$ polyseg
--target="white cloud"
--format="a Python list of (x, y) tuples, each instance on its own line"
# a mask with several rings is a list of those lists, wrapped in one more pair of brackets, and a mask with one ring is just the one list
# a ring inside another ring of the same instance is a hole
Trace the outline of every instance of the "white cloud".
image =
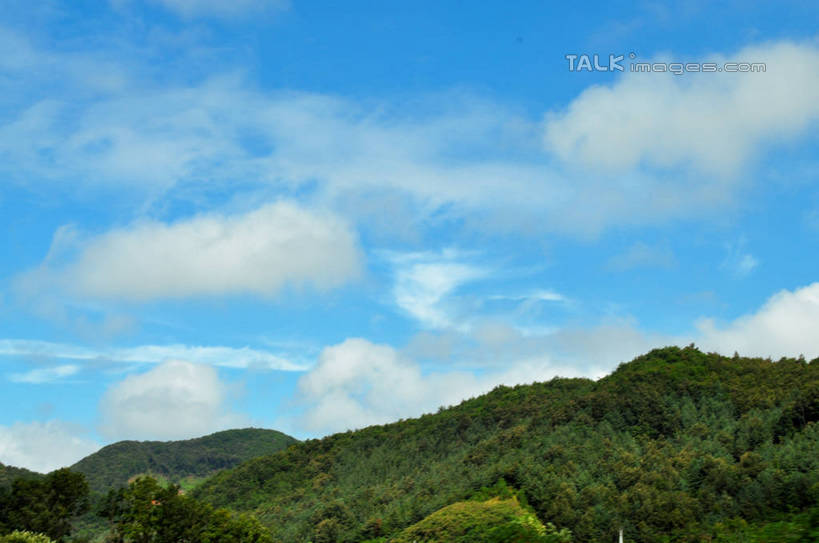
[(454, 371), (425, 374), (417, 363), (404, 357), (390, 346), (374, 344), (363, 339), (349, 339), (340, 344), (324, 349), (316, 366), (299, 381), (301, 399), (309, 405), (299, 421), (302, 427), (322, 434), (389, 422), (406, 417), (412, 417), (436, 410), (439, 406), (454, 405), (465, 399), (487, 392), (499, 384), (511, 385), (546, 380), (557, 375), (576, 376), (578, 372), (572, 368), (553, 365), (545, 358), (524, 359), (501, 371), (489, 372), (479, 376), (469, 371)]
[(39, 360), (62, 359), (88, 361), (105, 361), (131, 363), (160, 363), (170, 359), (182, 359), (197, 363), (230, 368), (246, 368), (291, 371), (303, 370), (304, 366), (289, 359), (269, 352), (243, 347), (238, 348), (222, 346), (192, 346), (180, 344), (162, 345), (146, 345), (105, 349), (96, 349), (70, 344), (33, 340), (11, 339), (0, 339), (0, 356), (12, 356)]
[(0, 463), (24, 468), (43, 473), (72, 465), (84, 457), (99, 449), (101, 445), (86, 437), (81, 437), (86, 433), (79, 426), (56, 420), (52, 420), (45, 422), (15, 423), (9, 426), (0, 426)]
[(725, 270), (737, 278), (743, 278), (748, 276), (759, 264), (758, 259), (745, 250), (746, 241), (743, 237), (736, 244), (730, 244), (726, 247), (727, 251), (727, 255), (720, 265), (721, 269)]
[(492, 295), (488, 297), (489, 299), (504, 300), (510, 300), (526, 302), (561, 302), (566, 303), (570, 301), (563, 295), (552, 290), (544, 289), (536, 290), (530, 293), (519, 295)]
[(151, 1), (177, 13), (185, 18), (202, 17), (236, 18), (271, 10), (282, 10), (289, 6), (289, 0), (232, 0), (228, 1), (222, 0), (151, 0)]
[[(336, 287), (356, 277), (360, 270), (360, 253), (355, 235), (342, 220), (332, 215), (310, 211), (290, 203), (278, 202), (245, 214), (229, 216), (211, 213), (168, 224), (146, 220), (127, 228), (117, 229), (80, 243), (77, 254), (65, 264), (52, 264), (49, 257), (40, 268), (23, 275), (18, 281), (18, 288), (25, 292), (39, 292), (48, 284), (61, 284), (68, 291), (90, 296), (140, 301), (164, 298), (250, 293), (270, 297), (287, 285), (299, 287), (307, 285), (322, 289)], [(63, 235), (59, 230), (50, 254), (65, 251), (59, 245)]]
[(645, 165), (661, 168), (692, 165), (696, 171), (719, 175), (738, 173), (767, 145), (779, 143), (803, 134), (819, 120), (819, 72), (809, 68), (819, 63), (819, 49), (815, 43), (778, 42), (743, 48), (728, 58), (720, 56), (696, 61), (766, 63), (765, 73), (689, 73), (679, 76), (668, 73), (626, 73), (613, 85), (590, 87), (570, 103), (565, 111), (549, 115), (546, 122), (545, 141), (547, 148), (565, 160), (603, 170), (627, 171)]
[[(819, 356), (819, 347), (814, 339), (819, 336), (819, 282), (795, 291), (783, 291), (775, 295), (758, 311), (720, 327), (708, 318), (698, 321), (696, 334), (677, 336), (646, 332), (632, 319), (609, 320), (597, 326), (583, 328), (571, 327), (532, 333), (499, 322), (486, 322), (462, 334), (447, 330), (441, 333), (424, 332), (415, 337), (403, 352), (362, 339), (350, 339), (322, 350), (317, 363), (299, 382), (300, 397), (307, 407), (297, 422), (303, 428), (320, 434), (384, 423), (433, 411), (442, 405), (454, 405), (464, 399), (484, 393), (499, 384), (511, 385), (547, 380), (555, 376), (599, 378), (611, 372), (619, 364), (658, 347), (696, 343), (703, 350), (716, 351), (729, 356), (736, 350), (747, 356)], [(450, 371), (425, 371), (413, 358), (418, 356), (432, 362), (446, 362)]]
[[(553, 116), (547, 125), (550, 153), (542, 149), (542, 123), (502, 105), (456, 91), (409, 102), (363, 102), (315, 93), (261, 92), (234, 75), (224, 75), (186, 85), (152, 81), (138, 62), (118, 66), (123, 83), (101, 93), (90, 75), (115, 71), (102, 60), (37, 51), (26, 57), (31, 66), (4, 84), (9, 120), (0, 129), (0, 173), (22, 184), (32, 179), (82, 188), (106, 186), (126, 187), (146, 206), (158, 195), (176, 190), (187, 198), (240, 179), (253, 186), (288, 191), (305, 189), (312, 197), (384, 230), (407, 237), (410, 227), (421, 229), (454, 219), (467, 228), (493, 232), (541, 233), (549, 230), (590, 237), (611, 226), (655, 224), (722, 211), (735, 197), (740, 180), (716, 175), (748, 163), (761, 145), (801, 134), (814, 117), (817, 75), (807, 69), (816, 53), (814, 46), (783, 42), (742, 51), (769, 63), (766, 74), (703, 74), (702, 78), (653, 75), (626, 77), (611, 87), (596, 87), (579, 96), (564, 114)], [(664, 167), (691, 160), (714, 174), (641, 168), (643, 163)], [(60, 98), (41, 99), (32, 91), (58, 82), (63, 90)], [(604, 167), (593, 175), (564, 162), (574, 157)]]
[(454, 325), (453, 318), (445, 304), (445, 298), (456, 290), (459, 286), (484, 276), (486, 272), (475, 266), (459, 262), (456, 253), (449, 251), (442, 254), (417, 253), (392, 257), (395, 268), (395, 283), (393, 291), (395, 302), (399, 307), (426, 327), (433, 328), (446, 328)]
[(74, 375), (80, 371), (79, 366), (67, 364), (46, 368), (40, 368), (21, 373), (13, 373), (9, 376), (9, 380), (16, 383), (20, 383), (39, 384), (52, 382)]
[(702, 348), (730, 355), (735, 351), (744, 356), (756, 356), (778, 358), (782, 356), (798, 356), (802, 354), (809, 359), (819, 356), (819, 305), (819, 282), (792, 291), (783, 290), (769, 298), (763, 306), (754, 313), (742, 316), (731, 322), (721, 325), (709, 318), (701, 319), (697, 324), (699, 338), (697, 342)]
[(245, 424), (243, 417), (231, 412), (227, 405), (227, 387), (220, 379), (215, 369), (209, 366), (176, 360), (165, 362), (143, 374), (129, 376), (107, 390), (100, 403), (101, 424), (100, 429), (105, 436), (114, 439), (149, 439), (172, 440), (191, 438)]
[(672, 250), (666, 246), (655, 246), (649, 245), (643, 242), (636, 242), (624, 251), (610, 258), (607, 263), (607, 268), (619, 272), (631, 270), (637, 268), (673, 268), (676, 264), (676, 259)]

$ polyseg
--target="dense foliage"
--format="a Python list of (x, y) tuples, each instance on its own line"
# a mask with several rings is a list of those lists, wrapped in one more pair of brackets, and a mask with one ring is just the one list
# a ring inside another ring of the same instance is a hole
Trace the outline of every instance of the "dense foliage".
[(337, 542), (355, 542), (382, 536), (393, 537), (438, 510), (467, 498), (501, 478), (520, 490), (540, 521), (571, 530), (575, 542), (614, 541), (621, 526), (628, 541), (740, 541), (728, 538), (744, 529), (748, 541), (777, 527), (809, 538), (819, 492), (819, 361), (731, 358), (702, 353), (693, 347), (657, 349), (630, 362), (602, 380), (562, 379), (527, 386), (499, 387), (490, 393), (432, 415), (304, 442), (278, 453), (244, 463), (212, 477), (194, 493), (213, 505), (254, 512), (271, 530), (275, 541), (318, 541), (329, 525)]
[(108, 541), (119, 543), (174, 543), (185, 542), (208, 543), (270, 543), (271, 539), (264, 528), (250, 516), (233, 514), (223, 509), (217, 509), (184, 495), (178, 486), (172, 485), (164, 487), (151, 477), (140, 477), (125, 488), (110, 491), (100, 513), (111, 521), (112, 527)]
[(130, 478), (138, 475), (149, 474), (175, 482), (191, 477), (200, 478), (210, 475), (219, 470), (234, 466), (245, 460), (277, 452), (298, 441), (278, 431), (250, 428), (220, 432), (204, 437), (182, 441), (158, 442), (121, 441), (105, 447), (75, 464), (71, 469), (85, 474), (92, 491), (105, 493), (108, 489), (127, 485)]
[[(62, 541), (71, 533), (73, 519), (87, 510), (89, 490), (84, 478), (81, 474), (72, 472), (67, 469), (60, 469), (40, 478), (22, 477), (14, 480), (10, 488), (0, 488), (0, 534), (9, 534), (16, 531), (28, 531), (43, 534), (54, 540)], [(14, 537), (25, 537), (18, 534)]]
[(38, 478), (42, 477), (42, 474), (38, 473), (22, 468), (4, 465), (0, 462), (0, 488), (5, 487), (7, 488), (11, 486), (12, 482), (16, 479), (21, 478)]
[(521, 507), (516, 498), (512, 497), (505, 500), (495, 498), (485, 501), (470, 501), (458, 502), (433, 513), (421, 521), (403, 530), (396, 536), (389, 539), (389, 543), (435, 543), (439, 542), (458, 543), (567, 543), (571, 541), (571, 534), (565, 529), (559, 531), (552, 525), (544, 526), (534, 514)]

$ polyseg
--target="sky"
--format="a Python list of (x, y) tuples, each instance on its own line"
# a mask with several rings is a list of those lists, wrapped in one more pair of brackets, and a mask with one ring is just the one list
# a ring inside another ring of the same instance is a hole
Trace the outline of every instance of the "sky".
[(600, 378), (650, 348), (694, 343), (704, 351), (765, 357), (819, 357), (819, 250), (819, 5), (803, 2), (588, 2), (582, 7), (545, 2), (218, 0), (0, 1), (0, 462), (44, 472), (73, 463), (108, 443), (124, 439), (183, 440), (234, 427), (267, 426), (304, 439), (417, 416), (506, 385), (568, 377)]

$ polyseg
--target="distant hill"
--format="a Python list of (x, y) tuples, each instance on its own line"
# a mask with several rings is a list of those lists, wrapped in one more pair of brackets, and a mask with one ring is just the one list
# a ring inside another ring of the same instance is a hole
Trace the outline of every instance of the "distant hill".
[(164, 442), (154, 441), (122, 441), (107, 446), (74, 464), (70, 469), (84, 474), (92, 491), (105, 492), (109, 489), (126, 485), (129, 479), (137, 475), (148, 474), (174, 482), (190, 481), (206, 477), (219, 470), (232, 467), (243, 461), (277, 452), (298, 441), (278, 431), (262, 429), (249, 428), (225, 431), (190, 440)]
[(17, 478), (24, 477), (38, 478), (43, 476), (42, 474), (25, 469), (6, 465), (0, 463), (0, 488), (10, 486), (13, 480)]
[(790, 533), (791, 540), (813, 541), (799, 531), (819, 520), (819, 360), (735, 358), (703, 353), (693, 347), (657, 349), (623, 365), (602, 380), (560, 379), (525, 386), (503, 387), (435, 414), (299, 443), (282, 452), (254, 459), (214, 475), (191, 494), (219, 506), (252, 512), (269, 527), (276, 541), (321, 541), (348, 542), (401, 540), (426, 525), (418, 523), (443, 508), (470, 499), (482, 488), (502, 482), (520, 493), (540, 521), (571, 530), (574, 543), (614, 541), (621, 526), (628, 542), (681, 541), (733, 541), (731, 533)]

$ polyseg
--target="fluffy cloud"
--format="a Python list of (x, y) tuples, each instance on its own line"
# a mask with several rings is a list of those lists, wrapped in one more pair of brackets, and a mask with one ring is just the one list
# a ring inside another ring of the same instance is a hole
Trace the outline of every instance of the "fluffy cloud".
[(542, 358), (520, 360), (512, 367), (479, 375), (468, 371), (424, 372), (418, 364), (402, 355), (390, 346), (374, 344), (363, 339), (349, 339), (340, 344), (326, 348), (320, 355), (317, 365), (300, 380), (299, 389), (302, 399), (308, 406), (300, 421), (301, 427), (322, 434), (389, 422), (405, 417), (417, 416), (486, 392), (499, 384), (515, 384), (546, 380), (557, 375), (576, 376), (577, 372), (573, 368), (555, 366)]
[(712, 319), (702, 319), (697, 324), (699, 335), (697, 343), (703, 348), (729, 355), (736, 351), (745, 356), (756, 356), (778, 358), (782, 356), (797, 356), (801, 354), (810, 359), (819, 356), (819, 344), (816, 340), (819, 335), (819, 283), (815, 283), (792, 291), (784, 290), (774, 295), (756, 312), (740, 317), (733, 321), (721, 326)]
[[(360, 256), (356, 236), (342, 220), (332, 215), (312, 212), (289, 203), (279, 201), (243, 215), (206, 214), (169, 224), (153, 221), (143, 221), (128, 228), (118, 229), (80, 243), (77, 254), (70, 256), (65, 264), (52, 264), (50, 258), (38, 269), (23, 276), (17, 284), (24, 291), (40, 291), (48, 283), (62, 284), (67, 290), (85, 295), (141, 301), (162, 298), (249, 293), (272, 296), (286, 285), (308, 285), (321, 289), (336, 287), (357, 276), (360, 266)], [(58, 254), (76, 241), (59, 231), (50, 254)]]
[(85, 432), (78, 426), (56, 420), (46, 422), (16, 423), (10, 426), (0, 426), (0, 463), (20, 467), (43, 473), (71, 465), (100, 448), (99, 444), (92, 440), (83, 436)]
[(601, 170), (629, 171), (644, 164), (662, 168), (691, 164), (697, 171), (720, 175), (737, 173), (767, 144), (777, 143), (799, 136), (819, 120), (819, 73), (809, 68), (819, 63), (819, 50), (815, 43), (780, 42), (744, 48), (728, 58), (719, 56), (704, 60), (721, 64), (728, 62), (766, 63), (765, 73), (689, 73), (679, 76), (668, 73), (627, 73), (613, 85), (591, 87), (571, 102), (566, 110), (547, 116), (545, 139), (547, 148), (565, 160), (588, 165)]
[(99, 405), (102, 422), (100, 429), (105, 436), (114, 439), (151, 439), (170, 440), (191, 438), (242, 425), (245, 421), (242, 417), (231, 412), (227, 406), (228, 392), (226, 385), (221, 381), (215, 369), (211, 367), (178, 360), (166, 362), (143, 374), (129, 376), (107, 390)]
[[(731, 355), (735, 350), (746, 356), (779, 357), (805, 355), (808, 359), (819, 356), (819, 348), (815, 339), (819, 334), (819, 282), (793, 291), (783, 291), (773, 296), (757, 311), (722, 326), (709, 319), (699, 320), (695, 334), (678, 337), (648, 333), (631, 320), (610, 321), (591, 328), (568, 328), (531, 333), (501, 323), (485, 323), (472, 329), (466, 334), (425, 332), (417, 336), (403, 353), (389, 346), (374, 344), (363, 339), (349, 339), (322, 352), (316, 365), (299, 382), (300, 395), (307, 407), (299, 422), (302, 428), (321, 434), (388, 422), (433, 411), (439, 406), (456, 404), (464, 399), (484, 393), (499, 384), (511, 385), (546, 380), (555, 376), (584, 376), (598, 378), (610, 372), (619, 364), (657, 347), (695, 342), (701, 349)], [(461, 371), (427, 371), (410, 356), (420, 356), (430, 360), (451, 357), (455, 352)]]

